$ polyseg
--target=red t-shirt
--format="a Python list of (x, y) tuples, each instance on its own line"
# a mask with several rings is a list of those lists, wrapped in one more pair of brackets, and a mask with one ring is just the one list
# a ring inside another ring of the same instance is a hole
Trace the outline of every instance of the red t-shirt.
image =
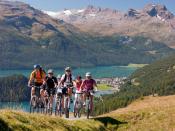
[(76, 85), (76, 90), (79, 91), (80, 91), (80, 87), (82, 83), (82, 79), (81, 81), (76, 81), (78, 80), (75, 81)]

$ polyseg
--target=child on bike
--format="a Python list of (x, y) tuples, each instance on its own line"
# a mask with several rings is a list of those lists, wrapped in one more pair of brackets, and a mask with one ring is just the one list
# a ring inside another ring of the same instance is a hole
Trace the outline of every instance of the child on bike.
[(82, 82), (82, 77), (81, 76), (77, 76), (76, 80), (72, 83), (74, 83), (74, 86), (76, 90), (75, 95), (75, 99), (74, 104), (75, 106), (75, 102), (76, 102), (79, 96), (82, 100), (82, 92), (80, 87), (83, 81)]

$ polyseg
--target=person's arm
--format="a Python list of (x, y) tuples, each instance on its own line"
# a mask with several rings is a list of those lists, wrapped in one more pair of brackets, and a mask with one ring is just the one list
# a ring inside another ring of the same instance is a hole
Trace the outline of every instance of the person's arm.
[(98, 87), (96, 81), (94, 79), (94, 83), (95, 91), (98, 91)]
[(55, 87), (59, 86), (58, 85), (58, 82), (56, 76), (54, 79), (55, 83)]
[(43, 77), (43, 85), (45, 85), (47, 80), (46, 79), (46, 75), (43, 71), (42, 79)]
[(73, 81), (73, 86), (76, 87), (77, 86), (76, 81)]
[(60, 87), (64, 85), (64, 76), (65, 78), (64, 74), (61, 78), (59, 83), (58, 84), (59, 88)]
[(31, 82), (34, 80), (34, 74), (33, 71), (30, 75), (28, 83), (29, 88), (31, 86)]
[(85, 80), (84, 80), (81, 85), (80, 88), (81, 92), (82, 91), (85, 85)]

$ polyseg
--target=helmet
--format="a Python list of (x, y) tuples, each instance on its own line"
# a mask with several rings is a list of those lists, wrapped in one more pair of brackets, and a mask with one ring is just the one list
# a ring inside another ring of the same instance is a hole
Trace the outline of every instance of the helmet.
[(71, 68), (70, 67), (66, 67), (65, 70), (66, 71), (71, 71)]
[(49, 69), (48, 72), (48, 74), (53, 74), (54, 73), (53, 69)]
[(89, 73), (88, 71), (86, 74), (86, 77), (90, 77), (91, 75), (90, 71)]
[(42, 67), (38, 64), (36, 64), (32, 67), (34, 67), (34, 69), (40, 69)]
[(57, 79), (60, 79), (61, 77), (61, 75), (59, 73), (57, 76)]

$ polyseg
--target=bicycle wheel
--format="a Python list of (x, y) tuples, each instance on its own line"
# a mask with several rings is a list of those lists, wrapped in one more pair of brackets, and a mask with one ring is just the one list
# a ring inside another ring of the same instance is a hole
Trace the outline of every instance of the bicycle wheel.
[(79, 103), (78, 106), (78, 118), (82, 117), (81, 116), (82, 110), (82, 103)]
[(62, 114), (62, 110), (61, 99), (60, 97), (56, 104), (55, 113), (55, 115), (59, 115), (61, 118)]
[(87, 105), (87, 119), (89, 119), (90, 113), (90, 100)]
[(65, 105), (65, 118), (69, 118), (69, 111), (68, 102), (68, 98), (66, 98), (65, 101), (66, 102)]
[(34, 112), (36, 105), (36, 101), (35, 97), (32, 97), (30, 101), (30, 113), (34, 113)]
[(78, 112), (78, 102), (76, 100), (74, 107), (74, 116), (76, 119)]
[(45, 98), (44, 103), (44, 113), (47, 114), (48, 112), (48, 100), (49, 99)]

